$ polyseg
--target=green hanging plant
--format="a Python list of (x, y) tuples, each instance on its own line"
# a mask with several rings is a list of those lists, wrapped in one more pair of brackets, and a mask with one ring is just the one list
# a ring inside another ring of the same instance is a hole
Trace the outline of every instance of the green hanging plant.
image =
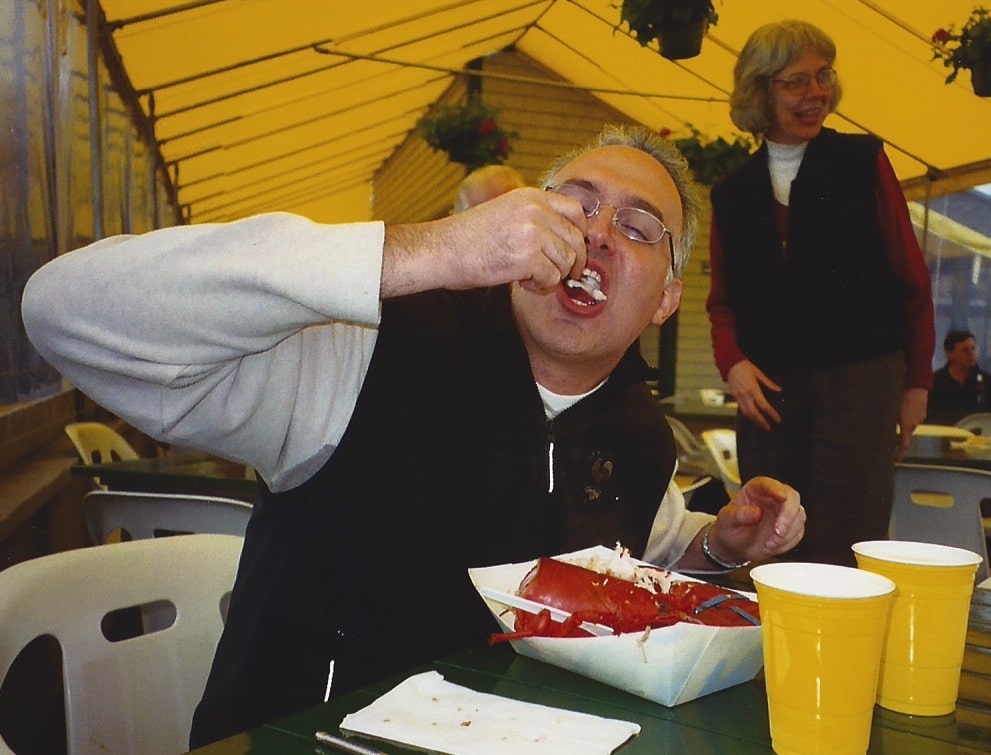
[(661, 56), (671, 59), (681, 59), (693, 57), (700, 52), (703, 38), (709, 26), (717, 24), (719, 17), (711, 0), (623, 0), (621, 5), (620, 24), (626, 21), (632, 34), (642, 47), (657, 39)]
[(673, 132), (668, 129), (661, 129), (660, 134), (665, 137), (671, 138), (686, 159), (698, 182), (707, 186), (713, 185), (745, 162), (756, 149), (756, 144), (747, 136), (738, 133), (731, 142), (722, 136), (713, 139), (705, 136), (691, 124), (687, 124), (690, 134), (682, 137), (672, 137)]
[(464, 165), (470, 170), (490, 164), (503, 164), (511, 152), (513, 138), (518, 138), (518, 133), (501, 127), (497, 119), (499, 109), (486, 105), (479, 96), (471, 96), (465, 103), (456, 105), (436, 105), (418, 122), (417, 131), (432, 149), (447, 153), (450, 160)]

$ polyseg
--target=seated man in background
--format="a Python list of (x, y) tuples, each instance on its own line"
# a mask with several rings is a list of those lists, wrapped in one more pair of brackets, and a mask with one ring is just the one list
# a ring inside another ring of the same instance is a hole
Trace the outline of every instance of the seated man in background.
[(933, 373), (933, 390), (929, 393), (927, 420), (935, 423), (954, 424), (966, 415), (974, 413), (989, 412), (988, 394), (991, 375), (979, 368), (975, 335), (966, 330), (950, 330), (944, 340), (945, 365)]
[(471, 171), (459, 184), (451, 214), (455, 214), (514, 189), (524, 187), (525, 182), (521, 175), (514, 169), (505, 165), (498, 164), (484, 166)]
[(197, 747), (484, 641), (496, 626), (465, 572), (473, 566), (519, 561), (617, 541), (655, 563), (691, 570), (734, 567), (787, 552), (803, 537), (805, 516), (794, 490), (767, 478), (752, 479), (716, 516), (688, 511), (673, 479), (676, 457), (672, 433), (642, 379), (643, 364), (632, 346), (648, 323), (662, 324), (680, 304), (682, 271), (697, 229), (699, 205), (685, 162), (670, 143), (643, 129), (613, 128), (552, 167), (542, 189), (518, 188), (458, 214), (420, 224), (386, 226), (378, 222), (325, 226), (288, 214), (263, 215), (224, 225), (187, 226), (104, 240), (56, 259), (37, 272), (27, 285), (22, 308), (28, 333), (41, 353), (81, 390), (156, 439), (201, 449), (253, 466), (260, 479), (259, 497), (249, 523), (228, 616), (190, 741)]

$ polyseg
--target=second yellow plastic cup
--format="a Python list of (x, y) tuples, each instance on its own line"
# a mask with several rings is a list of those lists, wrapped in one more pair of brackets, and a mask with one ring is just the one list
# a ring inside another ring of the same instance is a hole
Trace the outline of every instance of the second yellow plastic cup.
[(970, 551), (941, 545), (903, 541), (867, 541), (854, 544), (853, 548), (859, 568), (891, 578), (897, 586), (883, 653), (877, 697), (878, 704), (887, 709), (912, 715), (939, 716), (955, 710), (975, 573), (983, 558)]
[(826, 564), (783, 562), (758, 566), (751, 571), (760, 606), (770, 727), (773, 750), (780, 755), (859, 754), (867, 752), (885, 630), (895, 585), (890, 579), (867, 571)]

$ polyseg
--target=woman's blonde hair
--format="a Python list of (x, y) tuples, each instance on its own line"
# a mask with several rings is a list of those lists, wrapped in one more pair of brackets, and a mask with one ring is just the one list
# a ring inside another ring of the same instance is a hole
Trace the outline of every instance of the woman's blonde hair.
[[(836, 57), (836, 46), (832, 39), (818, 27), (800, 20), (786, 20), (761, 26), (750, 35), (741, 52), (734, 68), (734, 88), (730, 98), (730, 117), (736, 126), (755, 135), (764, 135), (773, 126), (770, 99), (770, 81), (785, 67), (808, 49), (818, 52), (832, 65)], [(829, 107), (831, 113), (838, 105), (843, 91), (838, 78), (832, 86)]]

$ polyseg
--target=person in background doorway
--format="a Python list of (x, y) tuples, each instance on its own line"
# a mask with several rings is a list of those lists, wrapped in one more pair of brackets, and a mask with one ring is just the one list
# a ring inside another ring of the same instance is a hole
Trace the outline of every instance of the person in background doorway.
[(526, 185), (525, 181), (517, 171), (509, 166), (496, 164), (484, 166), (476, 169), (468, 174), (459, 185), (451, 213), (455, 214), (512, 190)]
[(978, 353), (974, 334), (965, 330), (950, 330), (942, 343), (947, 364), (933, 373), (933, 389), (929, 395), (927, 419), (931, 422), (947, 424), (953, 424), (968, 414), (989, 412), (988, 393), (991, 374), (980, 369), (978, 362)]
[(858, 540), (886, 538), (892, 502), (895, 458), (906, 451), (912, 431), (925, 417), (935, 335), (929, 273), (911, 225), (904, 197), (879, 138), (866, 134), (842, 134), (822, 125), (842, 96), (834, 43), (822, 30), (804, 21), (786, 20), (759, 27), (745, 43), (735, 66), (729, 113), (736, 126), (762, 139), (761, 147), (742, 167), (712, 189), (711, 287), (707, 302), (716, 364), (737, 401), (738, 459), (743, 480), (762, 474), (780, 478), (799, 490), (808, 513), (807, 535), (794, 556), (807, 560), (854, 565), (851, 545)]

